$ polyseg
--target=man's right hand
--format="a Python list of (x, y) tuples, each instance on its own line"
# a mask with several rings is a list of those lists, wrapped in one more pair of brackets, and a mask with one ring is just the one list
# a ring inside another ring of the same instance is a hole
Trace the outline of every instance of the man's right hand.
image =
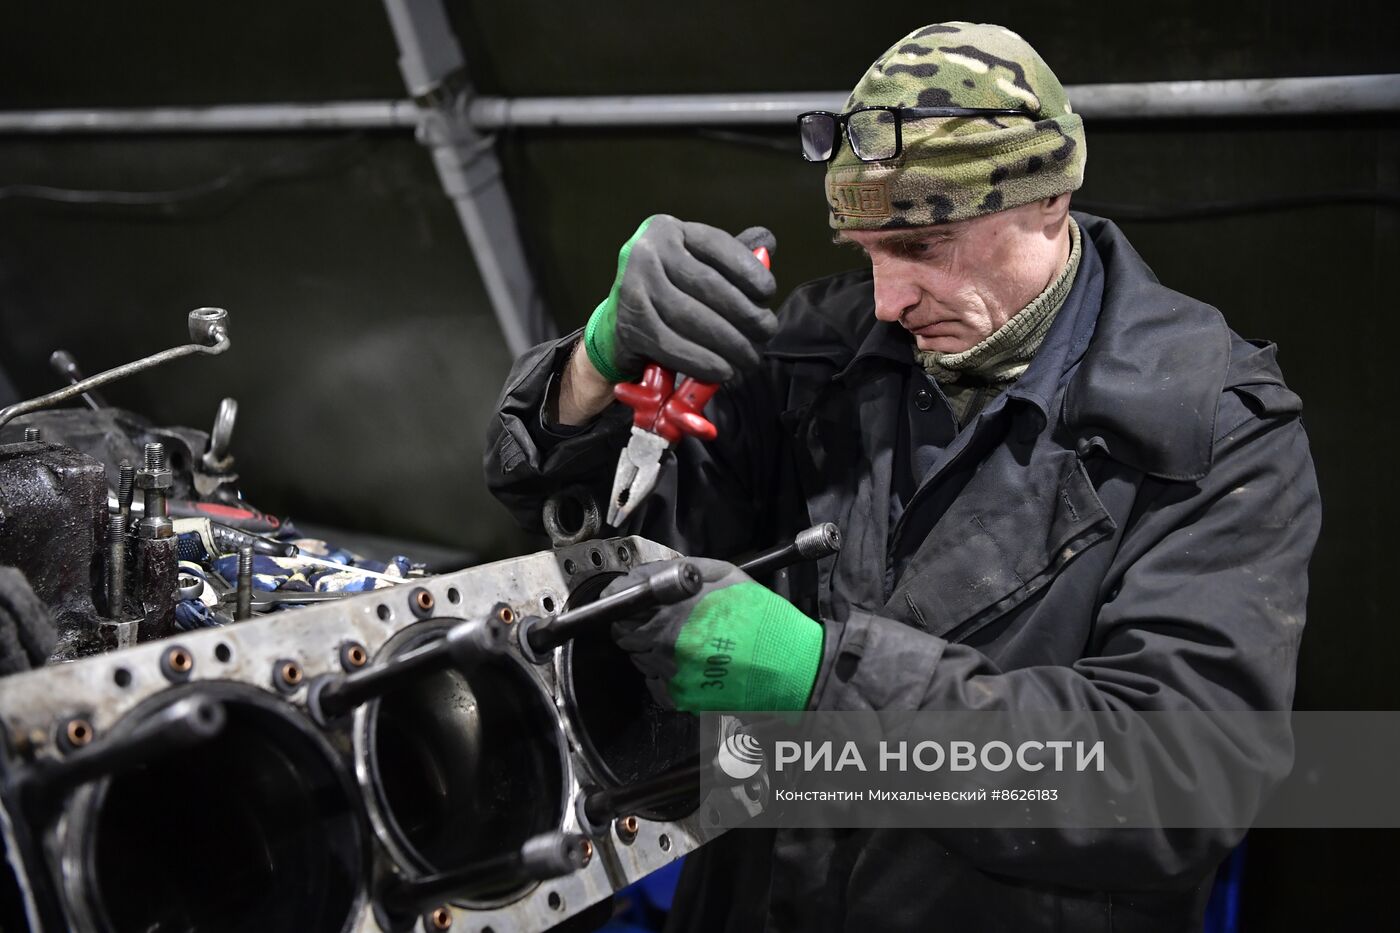
[(736, 237), (704, 224), (684, 222), (667, 215), (655, 215), (647, 219), (619, 252), (618, 272), (611, 291), (589, 320), (584, 339), (585, 352), (599, 375), (611, 383), (637, 379), (649, 361), (707, 382), (721, 383), (759, 364), (756, 345), (770, 339), (778, 325), (773, 314), (759, 304), (772, 296), (776, 287), (772, 274), (752, 253), (759, 245), (773, 251), (777, 243), (768, 229), (753, 227)]

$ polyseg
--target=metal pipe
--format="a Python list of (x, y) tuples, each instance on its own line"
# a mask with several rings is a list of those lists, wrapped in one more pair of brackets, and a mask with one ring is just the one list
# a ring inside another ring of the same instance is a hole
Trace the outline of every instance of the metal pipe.
[(0, 112), (0, 133), (51, 134), (74, 133), (218, 133), (412, 128), (419, 122), (418, 109), (411, 100), (380, 100), (313, 103), (226, 105), (203, 107), (166, 107), (131, 109), (85, 109)]
[(688, 561), (682, 560), (634, 585), (548, 620), (522, 620), (521, 640), (536, 656), (543, 655), (577, 636), (606, 624), (661, 605), (673, 604), (698, 593), (704, 583), (698, 567)]
[(551, 832), (528, 839), (519, 850), (484, 859), (461, 868), (410, 880), (394, 879), (381, 888), (378, 900), (390, 913), (406, 915), (414, 913), (424, 906), (451, 899), (474, 899), (519, 886), (531, 881), (542, 881), (570, 874), (584, 867), (589, 857), (590, 847), (583, 836), (571, 833)]
[(490, 130), (517, 127), (611, 127), (762, 124), (794, 123), (797, 115), (808, 110), (841, 110), (849, 93), (837, 91), (824, 92), (607, 96), (587, 97), (479, 98), (470, 105), (469, 118), (479, 129)]
[[(1098, 84), (1070, 86), (1065, 89), (1077, 113), (1089, 120), (1106, 120), (1400, 112), (1400, 74), (1323, 77)], [(792, 123), (800, 112), (811, 110), (842, 110), (848, 94), (840, 91), (783, 94), (673, 95), (599, 97), (479, 98), (471, 104), (471, 121), (482, 130), (516, 127), (601, 127), (608, 126), (777, 124)]]
[[(57, 349), (50, 355), (50, 364), (59, 375), (68, 379), (70, 383), (80, 383), (85, 377), (71, 353), (62, 349)], [(83, 400), (88, 404), (90, 408), (96, 411), (109, 406), (103, 397), (95, 392), (82, 394)]]
[[(1400, 74), (1069, 85), (1066, 90), (1077, 112), (1090, 120), (1329, 115), (1400, 112)], [(479, 97), (471, 101), (469, 113), (473, 127), (486, 131), (518, 127), (611, 127), (787, 124), (806, 109), (840, 110), (845, 103), (847, 91), (816, 92), (515, 98)], [(425, 113), (410, 99), (299, 104), (236, 105), (196, 108), (44, 110), (0, 112), (0, 134), (133, 133), (209, 133), (396, 129), (417, 128)]]
[(190, 312), (188, 316), (189, 332), (193, 343), (168, 349), (136, 361), (130, 362), (71, 384), (64, 388), (40, 397), (13, 404), (0, 410), (0, 426), (21, 415), (50, 407), (86, 393), (93, 389), (185, 356), (196, 354), (220, 354), (230, 347), (227, 325), (227, 311), (216, 308), (201, 308)]
[(1229, 118), (1384, 113), (1400, 112), (1400, 74), (1359, 75), (1289, 78), (1092, 84), (1066, 87), (1073, 109), (1089, 120), (1130, 120), (1186, 118)]
[(215, 737), (224, 727), (226, 716), (223, 704), (206, 696), (196, 695), (180, 699), (153, 714), (125, 735), (111, 737), (74, 752), (60, 760), (45, 759), (23, 773), (22, 778), (33, 801), (40, 804), (54, 801), (86, 782), (117, 773), (145, 763), (159, 755), (178, 748), (191, 746)]
[(841, 547), (841, 537), (839, 529), (834, 523), (823, 523), (811, 527), (799, 533), (792, 542), (774, 547), (738, 564), (739, 569), (754, 577), (765, 576), (805, 560), (817, 560), (838, 552)]
[(625, 786), (594, 790), (582, 798), (581, 809), (589, 825), (604, 826), (619, 816), (647, 809), (689, 794), (698, 793), (700, 777), (704, 768), (696, 757), (683, 765), (665, 773)]
[(375, 667), (350, 674), (328, 676), (313, 683), (306, 702), (315, 720), (322, 723), (332, 721), (368, 701), (384, 695), (424, 676), (452, 667), (465, 671), (501, 650), (508, 637), (507, 625), (494, 615), (481, 620), (471, 620), (455, 625), (441, 638), (392, 658)]

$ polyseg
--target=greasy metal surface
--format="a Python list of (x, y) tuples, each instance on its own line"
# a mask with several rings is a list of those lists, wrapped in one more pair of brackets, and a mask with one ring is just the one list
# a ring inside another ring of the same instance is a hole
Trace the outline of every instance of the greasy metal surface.
[(602, 518), (599, 505), (589, 490), (583, 486), (573, 486), (561, 490), (548, 498), (543, 509), (542, 518), (545, 530), (553, 546), (559, 548), (578, 544), (597, 535), (602, 527)]
[(37, 596), (47, 604), (61, 634), (55, 656), (70, 657), (96, 646), (94, 592), (102, 589), (102, 555), (106, 534), (107, 483), (101, 463), (71, 449), (43, 442), (25, 442), (0, 446), (0, 565), (14, 566), (24, 573)]
[[(139, 601), (141, 617), (138, 636), (143, 642), (166, 637), (175, 633), (174, 611), (178, 581), (178, 565), (177, 546), (174, 538), (128, 540), (128, 546), (136, 551), (136, 570), (135, 593)], [(133, 591), (129, 584), (128, 593)]]
[[(355, 641), (377, 659), (409, 626), (421, 624), (408, 600), (419, 585), (432, 595), (439, 619), (472, 619), (508, 606), (516, 618), (529, 614), (548, 616), (561, 612), (579, 585), (625, 571), (631, 565), (675, 556), (671, 550), (635, 537), (593, 541), (555, 551), (538, 553), (322, 604), (284, 611), (226, 627), (179, 634), (178, 642), (193, 661), (185, 688), (232, 681), (256, 688), (268, 702), (284, 704), (301, 721), (308, 683), (321, 675), (341, 673), (341, 645)], [(56, 756), (55, 725), (81, 714), (91, 723), (97, 743), (132, 710), (173, 688), (160, 663), (172, 641), (141, 645), (0, 680), (0, 723), (8, 735), (22, 737), (34, 755)], [(578, 873), (537, 884), (521, 894), (508, 893), (490, 907), (451, 905), (456, 929), (525, 931), (546, 929), (691, 850), (714, 835), (698, 814), (676, 822), (640, 820), (635, 838), (625, 842), (610, 830), (594, 838), (594, 857)], [(557, 679), (557, 656), (551, 664), (527, 665), (512, 640), (508, 662), (533, 692), (565, 752), (560, 793), (562, 808), (543, 802), (561, 830), (580, 831), (575, 809), (585, 787), (608, 783), (583, 749)], [(363, 750), (368, 706), (323, 731), (346, 774), (354, 774), (362, 793), (370, 780)], [(373, 878), (389, 871), (412, 873), (382, 840), (392, 836), (372, 805), (365, 808), (373, 838)], [(304, 675), (296, 690), (278, 689), (273, 683), (278, 661), (299, 663)], [(357, 931), (380, 931), (372, 906), (365, 902), (346, 928)], [(219, 804), (219, 788), (200, 790), (211, 805)]]
[[(204, 473), (201, 458), (209, 443), (209, 435), (191, 428), (155, 426), (145, 417), (120, 408), (105, 408), (95, 411), (84, 408), (65, 408), (37, 412), (0, 429), (0, 441), (19, 441), (25, 425), (39, 426), (47, 442), (72, 448), (98, 461), (105, 468), (110, 487), (114, 493), (119, 491), (119, 464), (124, 460), (137, 467), (144, 461), (144, 445), (151, 442), (163, 443), (173, 476), (169, 496), (174, 499), (191, 499), (204, 488), (215, 489), (223, 483), (224, 476)], [(141, 511), (141, 498), (137, 496), (137, 512)]]

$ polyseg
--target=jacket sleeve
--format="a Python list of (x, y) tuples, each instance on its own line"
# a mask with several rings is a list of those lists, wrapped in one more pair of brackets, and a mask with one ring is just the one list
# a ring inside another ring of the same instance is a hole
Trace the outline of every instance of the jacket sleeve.
[[(722, 387), (706, 408), (706, 415), (719, 429), (717, 440), (706, 443), (688, 437), (665, 455), (657, 485), (647, 500), (618, 531), (643, 535), (690, 555), (728, 557), (769, 542), (757, 538), (755, 493), (771, 470), (772, 457), (763, 447), (773, 433), (764, 426), (776, 417), (769, 389), (771, 366)], [(517, 361), (507, 380), (488, 431), (484, 468), (488, 487), (526, 529), (543, 532), (542, 509), (547, 497), (567, 487), (582, 486), (605, 512), (618, 459), (630, 436), (632, 410), (616, 402), (582, 429), (549, 425), (545, 412), (548, 392), (568, 361), (581, 331), (535, 347)]]
[[(843, 624), (828, 623), (827, 657), (810, 705), (818, 709), (881, 709), (1132, 712), (1288, 710), (1292, 704), (1297, 651), (1304, 621), (1307, 565), (1320, 525), (1319, 497), (1305, 433), (1298, 417), (1257, 417), (1237, 396), (1227, 392), (1222, 399), (1213, 467), (1199, 483), (1149, 481), (1142, 489), (1108, 577), (1117, 586), (1100, 605), (1084, 655), (1071, 666), (1044, 666), (1002, 671), (979, 652), (879, 616), (853, 613)], [(1036, 830), (938, 830), (939, 841), (983, 870), (1030, 880), (1098, 889), (1139, 890), (1193, 886), (1238, 840), (1244, 829)], [(1126, 762), (1109, 761), (1110, 779), (1131, 788), (1176, 781), (1173, 792), (1192, 791), (1192, 784), (1232, 787), (1256, 803), (1287, 774), (1292, 762), (1292, 741), (1287, 728), (1258, 731), (1243, 727), (1196, 735), (1188, 751), (1168, 741), (1150, 745)]]
[[(559, 430), (546, 424), (546, 397), (565, 367), (582, 332), (576, 332), (561, 339), (540, 344), (517, 359), (508, 376), (497, 405), (497, 415), (489, 422), (483, 467), (488, 487), (525, 529), (543, 533), (542, 510), (545, 500), (560, 489), (578, 483), (594, 491), (606, 473), (608, 486), (618, 453), (626, 442), (628, 427), (625, 409), (615, 403), (585, 426)], [(598, 502), (604, 502), (608, 491), (605, 487)]]

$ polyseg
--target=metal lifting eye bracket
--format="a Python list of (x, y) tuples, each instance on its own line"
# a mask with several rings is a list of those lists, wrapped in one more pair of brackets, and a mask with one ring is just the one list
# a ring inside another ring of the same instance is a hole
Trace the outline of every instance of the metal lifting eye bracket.
[(198, 308), (188, 314), (189, 333), (192, 343), (172, 348), (83, 379), (57, 391), (0, 409), (0, 427), (19, 416), (51, 407), (105, 385), (185, 356), (200, 354), (218, 355), (231, 346), (228, 330), (228, 312), (220, 308)]

